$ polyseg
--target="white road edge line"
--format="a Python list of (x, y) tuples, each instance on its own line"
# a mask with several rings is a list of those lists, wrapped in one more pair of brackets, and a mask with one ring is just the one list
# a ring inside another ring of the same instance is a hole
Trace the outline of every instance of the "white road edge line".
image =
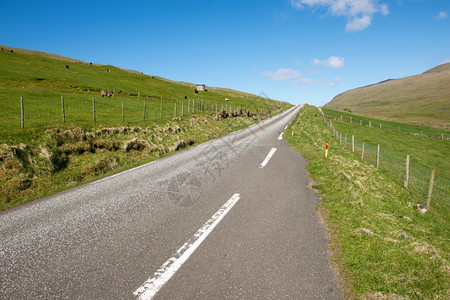
[(286, 125), (285, 130), (288, 128), (288, 125)]
[(165, 262), (154, 274), (153, 277), (151, 277), (136, 290), (133, 294), (142, 300), (151, 300), (157, 293), (170, 279), (194, 252), (225, 216), (238, 201), (240, 198), (240, 194), (234, 194), (185, 244), (181, 248), (177, 250), (176, 254)]
[(264, 160), (261, 164), (260, 168), (264, 168), (267, 164), (276, 151), (278, 149), (276, 148), (272, 148)]
[(283, 136), (284, 132), (283, 132), (279, 135), (278, 140), (282, 140), (283, 138)]

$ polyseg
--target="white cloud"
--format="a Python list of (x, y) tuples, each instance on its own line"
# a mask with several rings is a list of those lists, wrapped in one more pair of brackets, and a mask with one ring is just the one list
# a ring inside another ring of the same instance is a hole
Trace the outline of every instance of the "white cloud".
[(298, 77), (300, 78), (293, 79), (291, 83), (300, 87), (300, 89), (308, 89), (309, 87), (310, 86), (308, 85), (321, 83), (325, 80), (321, 79), (310, 79), (302, 77)]
[(289, 19), (289, 15), (288, 13), (283, 11), (282, 12), (278, 12), (278, 11), (274, 13), (274, 18), (276, 22), (281, 22), (279, 23), (287, 21)]
[(354, 18), (348, 21), (346, 25), (346, 31), (359, 31), (364, 29), (371, 25), (372, 17), (367, 15), (363, 15), (365, 16)]
[(342, 16), (347, 18), (346, 31), (357, 31), (362, 30), (370, 26), (373, 15), (377, 13), (380, 13), (385, 16), (390, 13), (389, 8), (387, 4), (379, 4), (379, 0), (289, 0), (292, 6), (297, 9), (303, 9), (307, 7), (323, 7), (327, 8), (330, 14), (334, 16)]
[(286, 69), (282, 68), (279, 68), (276, 72), (264, 71), (262, 71), (262, 75), (267, 78), (274, 81), (285, 80), (301, 77), (301, 72), (297, 70), (294, 70), (290, 68)]
[(343, 80), (342, 78), (334, 78), (333, 81), (329, 82), (328, 85), (328, 86), (332, 87), (336, 86), (339, 82)]
[(299, 67), (303, 66), (302, 65), (301, 61), (297, 59), (292, 61), (294, 62), (292, 63), (294, 63)]
[(310, 79), (302, 77), (301, 71), (288, 68), (287, 69), (283, 68), (279, 68), (276, 72), (264, 71), (261, 72), (262, 75), (270, 80), (277, 81), (286, 80), (290, 80), (290, 83), (294, 85), (300, 86), (301, 89), (306, 89), (309, 85), (314, 84), (321, 83), (325, 80), (321, 79)]
[(390, 14), (389, 8), (386, 4), (382, 4), (384, 5), (381, 5), (380, 10), (383, 16), (386, 16)]
[(329, 67), (336, 68), (340, 68), (344, 66), (345, 62), (343, 57), (330, 56), (328, 59), (329, 60), (320, 60), (315, 58), (312, 63), (315, 65)]
[(323, 82), (323, 79), (310, 79), (301, 77), (292, 81), (292, 83), (297, 84), (303, 84), (301, 85), (308, 84), (312, 84), (319, 83)]
[(439, 12), (437, 16), (435, 16), (435, 19), (443, 19), (447, 18), (448, 14), (446, 13), (448, 12), (443, 11)]

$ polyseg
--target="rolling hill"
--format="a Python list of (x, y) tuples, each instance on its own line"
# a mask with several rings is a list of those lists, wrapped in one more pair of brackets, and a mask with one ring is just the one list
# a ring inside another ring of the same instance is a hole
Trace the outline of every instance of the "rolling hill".
[(227, 103), (233, 107), (245, 107), (254, 111), (266, 110), (268, 106), (281, 103), (266, 98), (235, 90), (208, 86), (206, 92), (196, 92), (196, 83), (177, 82), (157, 76), (145, 74), (137, 71), (123, 69), (110, 65), (102, 65), (38, 51), (15, 48), (0, 45), (0, 111), (8, 111), (12, 106), (16, 106), (21, 96), (27, 99), (38, 99), (42, 102), (48, 99), (60, 99), (61, 95), (67, 98), (74, 97), (81, 101), (90, 101), (94, 96), (100, 98), (100, 90), (104, 89), (116, 92), (115, 102), (133, 101), (146, 98), (151, 106), (151, 99), (158, 103), (161, 97), (168, 101), (195, 100), (202, 101), (206, 103), (216, 103), (223, 104), (227, 98)]
[[(207, 91), (199, 91), (196, 84), (169, 80), (161, 77), (123, 69), (110, 65), (102, 65), (42, 52), (8, 47), (0, 45), (0, 211), (73, 187), (152, 161), (190, 146), (197, 145), (251, 125), (289, 108), (291, 104), (225, 88), (207, 87)], [(115, 91), (114, 95), (100, 96), (103, 90)]]
[(333, 98), (325, 107), (340, 110), (348, 109), (357, 114), (363, 115), (386, 120), (412, 124), (416, 124), (435, 127), (448, 130), (450, 129), (450, 63), (446, 63), (435, 67), (421, 74), (398, 79), (389, 79), (376, 84), (358, 88), (342, 93)]

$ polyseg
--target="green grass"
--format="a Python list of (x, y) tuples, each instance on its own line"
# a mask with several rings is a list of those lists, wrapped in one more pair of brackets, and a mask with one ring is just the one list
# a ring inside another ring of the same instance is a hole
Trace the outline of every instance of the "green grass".
[[(61, 97), (64, 97), (66, 116), (66, 122), (81, 123), (89, 124), (93, 122), (93, 96), (96, 100), (96, 118), (98, 122), (122, 123), (122, 102), (124, 106), (126, 124), (137, 123), (143, 121), (144, 103), (146, 103), (146, 120), (156, 120), (160, 118), (160, 107), (161, 95), (163, 99), (163, 119), (168, 119), (174, 117), (174, 106), (177, 102), (177, 116), (181, 115), (181, 105), (185, 108), (185, 114), (189, 103), (203, 103), (203, 110), (215, 111), (217, 105), (218, 109), (225, 107), (248, 109), (254, 113), (266, 112), (279, 105), (285, 108), (290, 107), (289, 103), (280, 102), (233, 90), (211, 87), (207, 87), (208, 91), (195, 93), (195, 84), (175, 82), (160, 77), (145, 75), (139, 72), (124, 70), (108, 65), (91, 65), (87, 63), (62, 61), (39, 55), (31, 55), (14, 52), (0, 51), (0, 139), (4, 134), (4, 130), (21, 129), (21, 110), (20, 97), (24, 98), (24, 119), (26, 128), (62, 123), (63, 118)], [(115, 90), (115, 96), (110, 98), (100, 98), (100, 89)]]
[[(208, 91), (195, 93), (195, 84), (175, 82), (156, 76), (149, 76), (135, 71), (123, 70), (113, 66), (84, 63), (76, 60), (39, 52), (13, 48), (14, 53), (4, 50), (0, 51), (0, 210), (7, 209), (50, 194), (82, 184), (159, 158), (186, 147), (207, 141), (258, 122), (262, 119), (291, 107), (289, 103), (276, 101), (250, 94), (228, 89), (208, 87)], [(214, 117), (216, 110), (236, 111), (238, 107), (251, 112), (251, 117), (231, 117), (216, 121)], [(100, 98), (100, 89), (115, 90), (114, 97)], [(137, 138), (136, 149), (128, 149)], [(101, 133), (108, 129), (109, 134)], [(24, 125), (22, 129), (22, 114)]]
[[(175, 152), (192, 145), (196, 145), (246, 127), (260, 121), (263, 117), (239, 117), (223, 119), (219, 121), (214, 120), (213, 115), (203, 114), (198, 114), (171, 121), (146, 122), (145, 126), (126, 126), (114, 127), (80, 126), (76, 124), (70, 124), (63, 128), (56, 127), (47, 129), (43, 133), (41, 129), (28, 129), (22, 131), (23, 143), (16, 146), (0, 145), (0, 210), (11, 208), (36, 199), (104, 177), (157, 159)], [(132, 147), (134, 142), (137, 147)]]
[[(406, 189), (382, 169), (378, 169), (368, 162), (361, 162), (359, 154), (353, 153), (341, 145), (331, 135), (317, 109), (308, 105), (300, 112), (300, 121), (296, 118), (290, 126), (296, 126), (296, 135), (292, 136), (286, 131), (285, 138), (310, 161), (307, 168), (311, 178), (315, 181), (314, 188), (321, 192), (322, 203), (318, 209), (323, 215), (331, 239), (330, 248), (332, 255), (332, 261), (343, 284), (345, 296), (352, 299), (372, 297), (385, 297), (393, 299), (448, 299), (450, 295), (450, 242), (449, 219), (446, 213), (432, 207), (426, 214), (420, 213), (416, 206), (417, 202)], [(325, 141), (329, 141), (329, 158), (324, 157)], [(365, 126), (367, 136), (373, 133)]]
[[(355, 136), (355, 151), (360, 155), (364, 143), (366, 162), (376, 165), (377, 161), (377, 145), (380, 144), (380, 154), (379, 165), (382, 170), (384, 170), (400, 184), (404, 183), (406, 170), (406, 156), (410, 155), (409, 178), (409, 190), (412, 196), (419, 202), (426, 202), (429, 191), (429, 183), (431, 175), (431, 170), (435, 170), (435, 176), (432, 196), (434, 209), (440, 210), (443, 216), (448, 219), (450, 215), (450, 162), (447, 158), (450, 147), (450, 140), (405, 134), (399, 134), (398, 132), (382, 130), (376, 127), (360, 126), (358, 123), (342, 122), (338, 120), (332, 121), (333, 128), (339, 133), (339, 141), (343, 135), (343, 145), (347, 136), (347, 147), (350, 151), (351, 136)], [(401, 124), (397, 124), (403, 128), (403, 132), (414, 132), (418, 127)], [(339, 112), (324, 109), (326, 115), (335, 114)], [(423, 130), (433, 132), (434, 128), (423, 128)], [(375, 119), (371, 119), (372, 124), (380, 121)]]
[(420, 125), (405, 124), (373, 118), (336, 110), (326, 108), (322, 108), (323, 112), (328, 116), (331, 116), (335, 118), (340, 120), (342, 116), (342, 120), (347, 122), (358, 123), (364, 126), (369, 126), (369, 122), (371, 122), (371, 127), (380, 129), (380, 123), (382, 131), (383, 130), (405, 133), (423, 135), (427, 135), (431, 137), (442, 138), (442, 134), (446, 138), (450, 138), (450, 132), (447, 130)]
[(375, 118), (410, 124), (420, 124), (450, 130), (450, 86), (448, 83), (450, 79), (450, 63), (446, 63), (434, 68), (424, 73), (399, 79), (390, 80), (376, 84), (351, 90), (338, 95), (325, 105), (328, 108), (344, 110), (349, 109), (360, 115), (370, 116)]
[[(433, 138), (404, 134), (399, 134), (397, 131), (385, 130), (387, 127), (396, 128), (402, 132), (411, 133), (423, 133), (427, 135), (440, 137), (443, 131), (434, 128), (389, 122), (387, 126), (386, 121), (381, 121), (376, 119), (347, 114), (328, 109), (322, 109), (326, 116), (333, 116), (339, 120), (332, 120), (333, 125), (337, 131), (347, 135), (349, 140), (353, 134), (357, 140), (375, 145), (380, 144), (381, 148), (395, 153), (402, 157), (402, 163), (408, 154), (414, 162), (416, 162), (431, 170), (436, 170), (436, 174), (442, 177), (450, 178), (450, 161), (447, 156), (450, 152), (450, 140), (444, 140), (437, 138)], [(349, 120), (350, 115), (355, 123), (344, 122)], [(363, 126), (358, 125), (360, 120), (363, 120)], [(444, 136), (450, 135), (448, 131), (445, 131)], [(343, 122), (339, 121), (341, 114), (343, 117)], [(380, 121), (382, 125), (382, 130), (379, 129)], [(372, 127), (368, 126), (370, 120)]]

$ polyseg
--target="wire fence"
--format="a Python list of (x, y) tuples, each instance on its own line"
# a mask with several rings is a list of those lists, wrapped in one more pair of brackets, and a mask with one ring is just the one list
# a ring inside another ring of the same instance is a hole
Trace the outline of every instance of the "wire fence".
[(332, 131), (333, 137), (348, 150), (359, 154), (362, 160), (387, 171), (397, 182), (404, 185), (410, 192), (413, 197), (418, 201), (421, 206), (429, 208), (430, 204), (441, 212), (445, 216), (450, 216), (450, 180), (446, 178), (435, 175), (433, 171), (409, 159), (410, 158), (385, 149), (380, 145), (376, 145), (360, 141), (354, 136), (345, 135), (337, 131), (334, 127), (331, 121), (327, 120), (322, 113), (323, 119), (328, 128)]
[[(47, 97), (33, 98), (20, 97), (20, 99), (1, 101), (0, 106), (0, 129), (7, 130), (25, 128), (33, 128), (53, 124), (68, 123), (121, 122), (133, 123), (179, 117), (201, 112), (215, 113), (221, 110), (229, 112), (243, 111), (247, 109), (227, 103), (209, 102), (199, 99), (185, 99), (179, 100), (167, 99), (162, 96), (158, 99), (141, 99), (113, 97), (79, 97), (71, 95), (58, 98), (52, 95)], [(264, 109), (255, 109), (256, 111), (250, 113), (258, 113)]]
[(390, 131), (417, 136), (427, 137), (434, 138), (450, 140), (447, 131), (435, 128), (422, 126), (420, 125), (408, 125), (386, 121), (383, 121), (361, 116), (354, 115), (349, 113), (324, 108), (325, 114), (326, 114), (325, 118), (362, 126), (365, 126), (371, 128), (376, 128), (382, 130)]

